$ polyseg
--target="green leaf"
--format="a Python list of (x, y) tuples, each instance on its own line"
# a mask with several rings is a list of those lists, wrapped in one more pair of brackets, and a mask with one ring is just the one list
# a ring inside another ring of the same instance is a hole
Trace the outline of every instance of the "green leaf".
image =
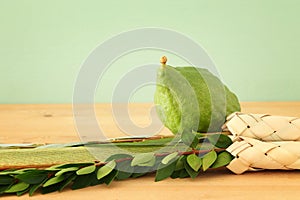
[(211, 167), (212, 168), (216, 168), (228, 165), (231, 161), (232, 161), (233, 157), (229, 152), (225, 151), (221, 152), (220, 152), (217, 157), (216, 161), (214, 163)]
[(154, 153), (139, 153), (141, 154), (137, 154), (133, 159), (131, 163), (131, 166), (153, 166), (155, 163), (155, 157)]
[(21, 169), (14, 171), (14, 173), (19, 174), (26, 172), (32, 171), (36, 171), (38, 169), (34, 168), (23, 168), (25, 169)]
[(142, 177), (143, 176), (147, 174), (146, 172), (144, 173), (133, 173), (131, 177), (134, 178)]
[(66, 168), (59, 171), (54, 175), (56, 176), (60, 176), (65, 173), (68, 172), (70, 172), (75, 171), (79, 169), (78, 167), (68, 167), (70, 168)]
[(205, 171), (216, 161), (217, 157), (217, 153), (213, 150), (203, 156), (203, 171)]
[(11, 169), (8, 170), (0, 171), (0, 175), (13, 175), (13, 172), (16, 170), (9, 170)]
[(165, 164), (161, 163), (158, 167), (158, 171), (157, 169), (156, 174), (155, 181), (160, 181), (167, 178), (171, 176), (174, 171), (176, 166), (176, 162), (172, 162), (169, 164)]
[(125, 161), (124, 161), (117, 163), (116, 170), (117, 168), (118, 172), (116, 179), (121, 180), (123, 180), (129, 178), (132, 174), (134, 170), (134, 167), (131, 166), (131, 160), (127, 160)]
[[(182, 170), (181, 169), (180, 178), (184, 178), (186, 177), (186, 173), (192, 178), (194, 178), (198, 176), (199, 172), (194, 170), (195, 169), (192, 169), (190, 165), (188, 163), (186, 158), (183, 159), (185, 169), (184, 171)], [(185, 171), (187, 172), (184, 172)]]
[(39, 188), (41, 187), (43, 183), (38, 184), (34, 185), (30, 188), (29, 192), (29, 196), (33, 196), (34, 192)]
[(46, 170), (55, 171), (68, 168), (75, 167), (79, 167), (77, 168), (88, 166), (93, 164), (95, 163), (71, 163), (67, 164), (63, 164), (52, 166), (48, 168), (46, 168)]
[(155, 172), (158, 168), (159, 170), (159, 165), (161, 164), (164, 157), (162, 156), (155, 156), (155, 164), (152, 166), (151, 166), (149, 171)]
[(109, 162), (109, 161), (122, 159), (127, 158), (131, 158), (134, 156), (127, 154), (114, 154), (116, 155), (112, 155), (105, 160), (105, 162)]
[(191, 132), (187, 131), (186, 131), (181, 134), (181, 138), (182, 142), (188, 146), (193, 147), (191, 148), (196, 148), (199, 142), (197, 136)]
[(131, 177), (133, 178), (137, 178), (143, 176), (152, 171), (153, 171), (152, 168), (153, 167), (147, 167), (135, 166), (134, 168), (134, 172)]
[(65, 178), (63, 175), (61, 176), (56, 176), (46, 181), (43, 185), (43, 187), (47, 187), (51, 185), (53, 185), (57, 183), (62, 182)]
[(0, 175), (0, 185), (9, 185), (13, 183), (14, 179), (14, 178), (8, 175)]
[[(180, 171), (179, 178), (184, 178), (191, 177), (191, 176), (187, 171), (186, 169), (183, 169)], [(193, 170), (190, 172), (194, 178), (195, 177), (198, 175), (198, 172), (193, 172)]]
[(42, 185), (48, 180), (46, 179), (42, 181), (42, 182), (38, 184), (32, 185), (29, 191), (29, 196), (33, 196), (34, 192), (41, 187), (42, 187)]
[(110, 173), (115, 167), (116, 166), (116, 162), (113, 160), (109, 162), (105, 165), (100, 168), (97, 173), (97, 178), (98, 180), (104, 177)]
[(170, 177), (173, 179), (179, 178), (179, 176), (181, 172), (181, 170), (177, 170), (179, 171), (173, 171), (173, 172)]
[(43, 185), (43, 181), (42, 183), (34, 185), (32, 185), (29, 191), (29, 196), (33, 196), (34, 192)]
[(226, 135), (222, 134), (207, 134), (207, 138), (211, 144), (212, 144), (216, 147), (221, 148), (226, 148), (230, 146), (232, 144), (232, 140)]
[[(104, 182), (103, 180), (105, 177), (102, 178), (102, 179), (98, 180), (97, 177), (97, 171), (96, 173), (97, 170), (92, 174), (94, 175), (90, 177), (91, 181), (90, 186), (94, 186), (97, 185), (105, 183)], [(97, 167), (98, 170), (100, 168)]]
[(89, 186), (93, 180), (93, 179), (96, 175), (95, 171), (94, 173), (78, 176), (75, 178), (73, 183), (71, 187), (72, 191), (73, 190), (84, 188)]
[(118, 173), (118, 171), (116, 170), (114, 170), (107, 175), (101, 179), (106, 185), (110, 185), (111, 183), (116, 177)]
[(191, 154), (187, 156), (187, 162), (191, 168), (195, 171), (198, 171), (200, 168), (202, 164), (201, 158), (194, 154)]
[(177, 161), (175, 169), (175, 171), (178, 171), (184, 169), (184, 164), (183, 160), (185, 156), (183, 154), (182, 157), (181, 155)]
[(61, 183), (54, 184), (46, 187), (42, 187), (41, 189), (41, 193), (44, 194), (46, 194), (57, 191), (59, 190), (60, 186), (63, 182), (59, 182)]
[(75, 180), (76, 176), (77, 177), (75, 173), (71, 175), (70, 175), (59, 188), (58, 190), (61, 191), (67, 186), (74, 180)]
[(167, 165), (169, 162), (177, 157), (178, 157), (178, 152), (174, 152), (170, 154), (163, 158), (162, 162), (161, 160), (162, 164), (163, 164)]
[(21, 196), (29, 191), (30, 187), (27, 187), (26, 189), (22, 191), (18, 191), (16, 194), (17, 196)]
[(155, 165), (156, 161), (156, 157), (154, 155), (151, 160), (145, 163), (141, 163), (137, 166), (150, 167), (151, 167)]
[(82, 168), (77, 171), (76, 172), (77, 175), (82, 175), (89, 174), (95, 171), (96, 170), (96, 166), (94, 165), (90, 165), (92, 166), (89, 166)]
[(6, 190), (11, 186), (9, 185), (0, 185), (0, 195), (4, 193), (5, 191)]
[[(68, 185), (77, 177), (83, 177), (86, 175), (78, 176), (77, 176), (75, 172), (67, 172), (63, 175), (65, 179), (62, 181), (55, 184), (49, 185), (51, 186), (43, 187), (41, 188), (41, 192), (44, 194), (57, 191), (61, 191)], [(95, 174), (94, 175), (95, 177)]]
[(15, 177), (20, 180), (26, 183), (36, 185), (34, 184), (38, 184), (44, 181), (48, 176), (49, 172), (45, 170), (33, 170), (35, 171), (31, 171), (25, 172), (21, 174), (16, 175)]
[(13, 185), (4, 192), (6, 193), (14, 193), (25, 190), (31, 185), (29, 184), (24, 182), (20, 182), (18, 183), (14, 185)]
[(129, 178), (132, 174), (132, 173), (125, 172), (119, 171), (118, 172), (116, 179), (119, 180), (124, 180)]

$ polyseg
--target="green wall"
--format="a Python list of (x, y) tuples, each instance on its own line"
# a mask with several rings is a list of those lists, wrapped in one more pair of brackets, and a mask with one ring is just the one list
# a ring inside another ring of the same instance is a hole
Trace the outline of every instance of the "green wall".
[[(112, 0), (108, 1), (94, 0), (0, 0), (0, 103), (67, 103), (72, 102), (73, 87), (82, 63), (93, 49), (102, 42), (116, 34), (124, 31), (142, 27), (159, 27), (171, 29), (182, 33), (192, 38), (204, 47), (213, 59), (224, 81), (239, 97), (241, 101), (285, 101), (300, 100), (300, 84), (299, 80), (300, 70), (300, 0), (197, 0), (177, 1), (153, 0), (149, 1), (133, 0)], [(145, 56), (145, 62), (154, 61), (160, 57)], [(140, 95), (142, 99), (146, 100), (150, 98), (151, 92), (148, 96)], [(96, 98), (98, 102), (106, 99)], [(126, 64), (131, 63), (127, 58)], [(121, 68), (122, 62), (119, 62)]]

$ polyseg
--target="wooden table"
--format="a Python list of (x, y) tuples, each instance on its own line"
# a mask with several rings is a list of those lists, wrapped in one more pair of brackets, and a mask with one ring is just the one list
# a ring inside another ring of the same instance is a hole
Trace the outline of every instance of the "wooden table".
[[(103, 185), (96, 186), (74, 191), (67, 189), (60, 193), (54, 193), (45, 195), (37, 194), (31, 198), (25, 195), (18, 199), (61, 199), (65, 200), (72, 199), (167, 199), (300, 199), (300, 173), (296, 171), (272, 171), (250, 172), (240, 175), (235, 175), (225, 169), (209, 171), (193, 180), (191, 179), (169, 179), (159, 182), (154, 182), (154, 176), (150, 175), (142, 178), (115, 182), (108, 187)], [(60, 143), (80, 141), (78, 134), (77, 134), (72, 112), (72, 105), (0, 105), (0, 143)], [(300, 116), (300, 102), (244, 102), (242, 105), (242, 112), (259, 113), (267, 113), (277, 115)], [(110, 113), (110, 105), (104, 104), (98, 104), (95, 111), (100, 110), (101, 114), (97, 112), (97, 117), (101, 123), (108, 137), (125, 136), (113, 124), (113, 119)], [(144, 125), (149, 122), (149, 118), (146, 113), (152, 105), (149, 104), (137, 104), (131, 105), (131, 111), (136, 118), (136, 124)], [(16, 199), (16, 196), (6, 196), (2, 199)], [(160, 133), (167, 134), (171, 134), (164, 128)]]

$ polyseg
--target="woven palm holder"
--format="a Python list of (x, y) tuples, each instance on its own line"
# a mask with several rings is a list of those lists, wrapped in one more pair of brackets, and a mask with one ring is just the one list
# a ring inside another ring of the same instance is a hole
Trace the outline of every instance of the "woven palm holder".
[(237, 113), (233, 113), (227, 117), (227, 120), (223, 127), (223, 131), (230, 131), (233, 136), (241, 136), (253, 138), (263, 141), (300, 141), (300, 118), (294, 117), (279, 116), (275, 116), (264, 114), (253, 114)]
[(254, 171), (264, 169), (278, 169), (287, 170), (300, 169), (300, 142), (296, 141), (265, 142), (256, 139), (245, 137), (238, 136), (234, 139), (234, 143), (229, 147), (225, 149), (235, 157), (226, 168), (237, 174), (241, 174), (247, 170)]
[(280, 169), (287, 170), (300, 169), (300, 119), (296, 117), (277, 116), (273, 116), (265, 114), (256, 114), (234, 113), (227, 117), (227, 120), (223, 127), (223, 131), (229, 131), (233, 136), (233, 144), (229, 147), (225, 149), (235, 157), (226, 168), (237, 174), (240, 174), (246, 171), (253, 171), (265, 169)]

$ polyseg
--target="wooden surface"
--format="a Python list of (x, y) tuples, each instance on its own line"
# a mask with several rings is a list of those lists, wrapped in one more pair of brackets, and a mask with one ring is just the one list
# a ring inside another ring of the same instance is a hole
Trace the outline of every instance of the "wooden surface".
[[(102, 185), (96, 186), (74, 191), (66, 190), (61, 193), (55, 193), (44, 195), (37, 194), (30, 198), (26, 195), (17, 199), (64, 199), (62, 200), (75, 199), (300, 199), (300, 173), (297, 171), (271, 171), (249, 172), (242, 175), (235, 175), (225, 169), (222, 170), (213, 170), (201, 175), (195, 179), (168, 179), (161, 182), (154, 182), (154, 176), (150, 175), (142, 178), (115, 182), (109, 187)], [(60, 143), (80, 141), (73, 118), (72, 109), (72, 105), (0, 105), (0, 143)], [(242, 111), (253, 113), (266, 113), (276, 115), (296, 116), (300, 117), (300, 102), (268, 102), (250, 103), (242, 103)], [(96, 107), (97, 118), (107, 137), (125, 136), (114, 124), (113, 118), (110, 113), (110, 105), (98, 104)], [(130, 105), (130, 111), (136, 124), (144, 126), (150, 123), (148, 112), (151, 107), (149, 104)], [(1, 199), (16, 199), (16, 196), (6, 196)], [(160, 133), (167, 134), (171, 134), (164, 128)]]

